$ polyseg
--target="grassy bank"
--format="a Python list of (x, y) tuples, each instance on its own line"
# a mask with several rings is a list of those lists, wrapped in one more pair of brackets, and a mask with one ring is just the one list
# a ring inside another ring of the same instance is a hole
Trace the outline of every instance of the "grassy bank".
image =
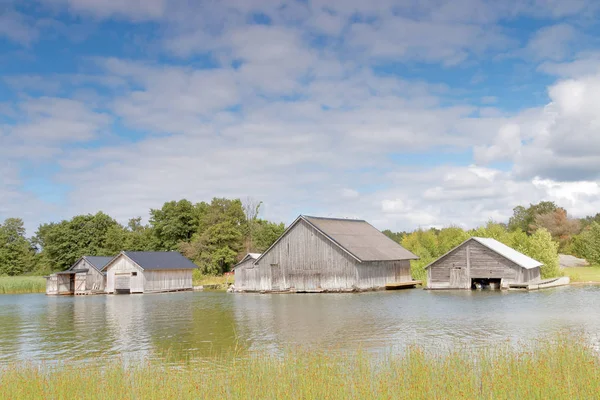
[(566, 276), (569, 276), (572, 282), (600, 282), (600, 266), (594, 265), (595, 266), (579, 267), (573, 267), (563, 268), (562, 270)]
[(234, 278), (232, 275), (228, 276), (222, 275), (217, 276), (211, 275), (205, 275), (201, 274), (198, 270), (194, 270), (192, 278), (194, 286), (202, 286), (209, 287), (213, 289), (222, 290), (226, 290), (228, 286), (234, 282)]
[(222, 358), (193, 362), (175, 367), (157, 363), (128, 368), (112, 361), (102, 366), (89, 366), (82, 368), (73, 365), (51, 366), (13, 365), (0, 369), (0, 398), (23, 399), (27, 398), (164, 399), (211, 399), (215, 398), (236, 399), (285, 399), (290, 398), (313, 399), (556, 399), (595, 398), (600, 391), (600, 363), (597, 352), (578, 342), (564, 340), (558, 343), (543, 342), (528, 351), (518, 352), (507, 347), (483, 352), (476, 357), (470, 352), (457, 352), (437, 357), (418, 348), (411, 348), (406, 355), (376, 359), (364, 354), (346, 355), (317, 354), (306, 352), (291, 352), (280, 358), (262, 355), (245, 360)]
[(44, 278), (39, 276), (22, 276), (10, 277), (0, 276), (0, 294), (13, 294), (36, 293), (44, 293), (46, 288), (46, 282)]

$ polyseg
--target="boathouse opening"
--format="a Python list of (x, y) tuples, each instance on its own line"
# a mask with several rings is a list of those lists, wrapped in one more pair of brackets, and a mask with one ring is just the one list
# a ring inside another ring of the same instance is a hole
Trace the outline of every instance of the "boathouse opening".
[(501, 284), (502, 278), (472, 278), (471, 281), (471, 290), (497, 290), (501, 289)]

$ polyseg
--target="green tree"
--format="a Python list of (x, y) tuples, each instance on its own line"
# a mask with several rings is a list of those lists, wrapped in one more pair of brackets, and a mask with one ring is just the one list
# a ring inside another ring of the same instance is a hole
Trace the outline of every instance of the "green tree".
[(406, 232), (392, 232), (391, 230), (387, 229), (381, 232), (383, 233), (391, 239), (395, 241), (397, 243), (401, 243), (404, 236), (408, 235), (407, 234)]
[(0, 275), (19, 275), (31, 271), (35, 266), (35, 248), (25, 235), (26, 231), (22, 220), (17, 218), (8, 218), (0, 226)]
[(261, 253), (268, 249), (283, 233), (285, 230), (285, 225), (282, 223), (277, 224), (266, 220), (259, 219), (255, 221), (253, 245), (250, 251)]
[(583, 230), (581, 234), (574, 237), (572, 247), (574, 254), (585, 259), (592, 264), (600, 264), (600, 223), (596, 222), (592, 222), (588, 227)]
[(527, 208), (522, 206), (518, 206), (513, 209), (513, 216), (509, 219), (508, 228), (511, 231), (519, 229), (527, 233), (531, 234), (535, 229), (534, 223), (537, 216), (543, 214), (554, 212), (559, 207), (553, 202), (547, 201), (543, 201), (537, 204), (532, 204)]
[(531, 235), (523, 251), (523, 253), (536, 260), (542, 263), (541, 272), (542, 278), (550, 278), (560, 276), (560, 272), (558, 256), (558, 243), (552, 240), (552, 234), (544, 228), (540, 228)]
[(459, 227), (449, 227), (441, 230), (438, 235), (438, 257), (446, 253), (455, 247), (467, 240), (470, 236), (466, 231)]
[(153, 229), (153, 233), (156, 239), (156, 246), (157, 250), (166, 250), (164, 251), (176, 250), (179, 246), (180, 242), (189, 242), (194, 234), (198, 231), (198, 209), (189, 201), (184, 199), (179, 201), (172, 201), (164, 203), (161, 209), (150, 209), (150, 224)]
[(43, 224), (37, 230), (34, 241), (42, 252), (40, 262), (46, 269), (62, 271), (68, 268), (83, 255), (113, 256), (115, 250), (113, 244), (115, 239), (112, 235), (119, 229), (120, 225), (108, 215), (101, 212), (94, 214), (74, 216), (71, 220), (64, 220), (58, 223)]
[(244, 232), (246, 228), (246, 218), (241, 201), (237, 199), (233, 200), (222, 198), (214, 198), (210, 204), (203, 202), (198, 204), (196, 208), (199, 219), (198, 230), (190, 242), (180, 241), (179, 247), (183, 254), (195, 262), (203, 273), (210, 274), (216, 274), (228, 271), (236, 262), (240, 253), (244, 248)]

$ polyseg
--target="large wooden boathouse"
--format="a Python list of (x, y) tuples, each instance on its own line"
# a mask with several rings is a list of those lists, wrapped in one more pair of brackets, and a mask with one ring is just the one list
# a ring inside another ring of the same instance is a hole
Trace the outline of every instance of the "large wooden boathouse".
[(510, 284), (536, 283), (541, 280), (541, 263), (517, 251), (494, 239), (486, 238), (472, 237), (425, 267), (427, 271), (427, 289), (469, 289), (477, 287), (488, 286), (499, 288), (508, 288)]
[(235, 289), (243, 291), (254, 291), (277, 292), (282, 291), (299, 292), (350, 291), (384, 289), (388, 284), (412, 281), (410, 270), (410, 261), (419, 258), (386, 236), (364, 220), (325, 218), (301, 215), (292, 223), (275, 243), (255, 260), (248, 256), (235, 268)]

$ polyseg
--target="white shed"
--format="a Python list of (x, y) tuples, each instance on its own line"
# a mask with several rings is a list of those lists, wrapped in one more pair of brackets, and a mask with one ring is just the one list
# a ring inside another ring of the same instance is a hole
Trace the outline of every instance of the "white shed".
[(103, 270), (106, 274), (106, 293), (149, 293), (175, 291), (192, 290), (192, 272), (197, 266), (191, 261), (177, 252), (139, 252), (123, 251), (106, 265)]

